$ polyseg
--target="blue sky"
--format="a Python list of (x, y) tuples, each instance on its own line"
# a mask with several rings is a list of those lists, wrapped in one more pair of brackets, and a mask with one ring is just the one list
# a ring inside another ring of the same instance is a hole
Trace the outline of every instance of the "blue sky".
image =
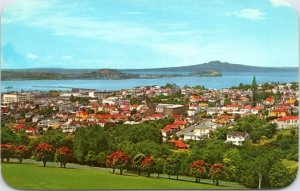
[(42, 0), (24, 0), (11, 3), (5, 10), (2, 16), (1, 22), (2, 42), (1, 40), (2, 55), (1, 60), (2, 68), (43, 68), (47, 67), (70, 68), (149, 68), (190, 65), (203, 63), (216, 60), (238, 64), (258, 66), (299, 66), (298, 50), (298, 25), (296, 10), (285, 2), (280, 0), (129, 0)]

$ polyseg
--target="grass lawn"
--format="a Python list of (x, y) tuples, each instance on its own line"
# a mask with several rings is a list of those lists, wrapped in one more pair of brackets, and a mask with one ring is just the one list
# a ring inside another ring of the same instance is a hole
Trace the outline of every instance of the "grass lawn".
[(26, 160), (24, 164), (10, 163), (11, 164), (3, 163), (1, 165), (1, 169), (3, 178), (8, 184), (10, 186), (16, 189), (53, 189), (57, 190), (64, 189), (245, 189), (244, 186), (234, 183), (220, 182), (221, 186), (215, 186), (208, 183), (208, 180), (203, 180), (203, 183), (198, 183), (192, 182), (187, 179), (187, 181), (181, 181), (163, 178), (157, 179), (154, 175), (150, 178), (127, 173), (123, 175), (112, 174), (111, 170), (101, 168), (84, 166), (75, 164), (69, 164), (65, 169), (56, 167), (56, 163), (47, 163), (47, 167), (42, 167), (42, 163), (26, 163)]

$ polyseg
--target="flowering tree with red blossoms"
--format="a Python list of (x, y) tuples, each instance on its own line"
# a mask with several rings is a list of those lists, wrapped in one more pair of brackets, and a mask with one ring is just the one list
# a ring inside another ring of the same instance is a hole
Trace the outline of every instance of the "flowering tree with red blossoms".
[(63, 168), (61, 167), (65, 168), (66, 164), (71, 161), (72, 161), (72, 160), (74, 156), (73, 152), (67, 147), (61, 147), (56, 150), (55, 156), (55, 160), (56, 162), (60, 162), (60, 167)]
[(196, 182), (200, 182), (200, 178), (206, 173), (205, 162), (201, 160), (197, 161), (196, 161), (191, 164), (190, 169), (190, 173), (193, 177), (194, 175), (196, 179), (195, 180)]
[(150, 174), (153, 172), (155, 163), (154, 158), (150, 156), (147, 156), (147, 158), (146, 156), (142, 162), (141, 166), (142, 170), (143, 170), (147, 173), (147, 177), (150, 177)]
[(8, 164), (10, 160), (10, 158), (14, 158), (15, 150), (15, 146), (11, 144), (2, 144), (0, 145), (1, 151), (1, 162), (2, 160), (2, 163), (5, 158)]
[(18, 145), (20, 146), (15, 146), (15, 158), (19, 160), (19, 163), (22, 163), (23, 159), (27, 159), (30, 158), (31, 154), (30, 150), (25, 146), (23, 145)]
[(46, 143), (42, 143), (42, 144), (37, 145), (35, 149), (35, 159), (38, 161), (42, 161), (43, 163), (43, 165), (45, 168), (47, 161), (53, 161), (55, 152), (55, 148), (50, 144)]
[(213, 164), (210, 168), (209, 175), (212, 177), (213, 181), (213, 185), (214, 183), (217, 187), (219, 184), (219, 180), (221, 176), (224, 169), (223, 165), (218, 163)]
[(114, 173), (116, 168), (118, 168), (120, 171), (120, 175), (124, 174), (123, 173), (123, 171), (129, 163), (130, 161), (130, 160), (127, 154), (121, 151), (117, 151), (108, 156), (106, 162), (106, 166), (109, 167), (113, 168), (113, 173)]

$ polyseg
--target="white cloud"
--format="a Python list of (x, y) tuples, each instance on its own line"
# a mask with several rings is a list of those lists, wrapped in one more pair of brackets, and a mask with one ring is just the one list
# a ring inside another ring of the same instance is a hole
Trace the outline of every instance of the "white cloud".
[[(190, 29), (189, 27), (182, 25), (179, 26), (174, 23), (174, 27), (171, 22), (166, 26), (152, 26), (134, 23), (133, 22), (111, 21), (101, 21), (101, 20), (83, 17), (70, 16), (58, 11), (57, 14), (51, 16), (43, 14), (42, 11), (46, 8), (50, 9), (54, 8), (53, 2), (56, 0), (51, 0), (46, 4), (39, 4), (40, 1), (34, 0), (25, 0), (25, 2), (30, 2), (31, 6), (25, 4), (17, 4), (11, 7), (5, 16), (5, 19), (10, 18), (10, 22), (21, 22), (31, 27), (36, 27), (40, 29), (44, 29), (50, 31), (53, 35), (60, 36), (65, 36), (85, 39), (89, 39), (95, 41), (105, 41), (105, 42), (122, 44), (144, 48), (156, 52), (165, 56), (171, 56), (175, 59), (188, 61), (189, 60), (197, 60), (199, 57), (199, 53), (200, 46), (190, 42), (198, 42), (202, 37), (202, 31), (198, 29)], [(135, 11), (122, 12), (128, 15), (140, 15), (144, 14), (143, 12)], [(59, 57), (62, 59), (72, 59), (72, 56), (66, 55)], [(54, 58), (49, 56), (44, 58), (46, 61)], [(31, 59), (37, 59), (32, 54), (30, 55)], [(26, 13), (22, 10), (29, 10)]]
[(74, 57), (67, 55), (65, 55), (60, 58), (64, 59), (72, 59)]
[[(55, 35), (89, 39), (96, 41), (101, 41), (129, 45), (148, 49), (160, 53), (160, 54), (172, 56), (182, 60), (198, 59), (199, 57), (200, 47), (194, 44), (202, 38), (201, 30), (189, 30), (189, 28), (177, 26), (177, 30), (173, 30), (172, 27), (163, 31), (162, 31), (156, 26), (146, 26), (128, 22), (112, 21), (102, 21), (85, 18), (62, 16), (61, 14), (59, 17), (55, 16), (41, 18), (31, 23), (32, 26), (49, 30)], [(65, 56), (64, 59), (70, 59), (69, 57)]]
[(234, 16), (246, 19), (253, 20), (261, 20), (265, 19), (265, 16), (266, 14), (257, 9), (244, 9), (239, 11), (231, 13), (227, 13), (224, 15), (229, 16)]
[(27, 56), (29, 59), (37, 59), (38, 57), (36, 54), (28, 53)]
[(283, 0), (270, 0), (271, 5), (274, 7), (290, 7), (291, 5), (287, 2)]
[(30, 18), (34, 18), (41, 14), (50, 7), (54, 5), (55, 4), (55, 0), (49, 0), (45, 1), (37, 0), (20, 0), (16, 1), (11, 1), (4, 10), (3, 16), (1, 20), (2, 24), (7, 24), (25, 20)]

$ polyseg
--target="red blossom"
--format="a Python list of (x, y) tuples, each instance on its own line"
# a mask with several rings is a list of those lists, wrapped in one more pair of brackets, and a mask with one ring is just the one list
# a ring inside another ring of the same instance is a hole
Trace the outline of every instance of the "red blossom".
[(38, 145), (37, 146), (35, 149), (35, 156), (36, 160), (41, 161), (43, 161), (43, 165), (46, 166), (46, 162), (49, 161), (53, 160), (55, 152), (55, 148), (51, 145), (47, 143), (43, 143)]
[(149, 168), (150, 165), (151, 167), (154, 163), (154, 158), (150, 156), (148, 156), (143, 159), (145, 160), (143, 160), (141, 165), (143, 169)]
[(9, 144), (2, 144), (0, 145), (1, 151), (1, 159), (7, 158), (6, 159), (8, 163), (11, 157), (12, 158), (13, 158), (15, 153), (15, 145)]
[(206, 174), (205, 162), (201, 160), (197, 161), (196, 161), (191, 164), (190, 169), (190, 173), (191, 175), (197, 177), (195, 178), (200, 178), (205, 172)]
[(210, 168), (210, 175), (214, 178), (218, 178), (223, 171), (224, 170), (224, 166), (223, 165), (219, 163), (217, 163), (213, 164)]

